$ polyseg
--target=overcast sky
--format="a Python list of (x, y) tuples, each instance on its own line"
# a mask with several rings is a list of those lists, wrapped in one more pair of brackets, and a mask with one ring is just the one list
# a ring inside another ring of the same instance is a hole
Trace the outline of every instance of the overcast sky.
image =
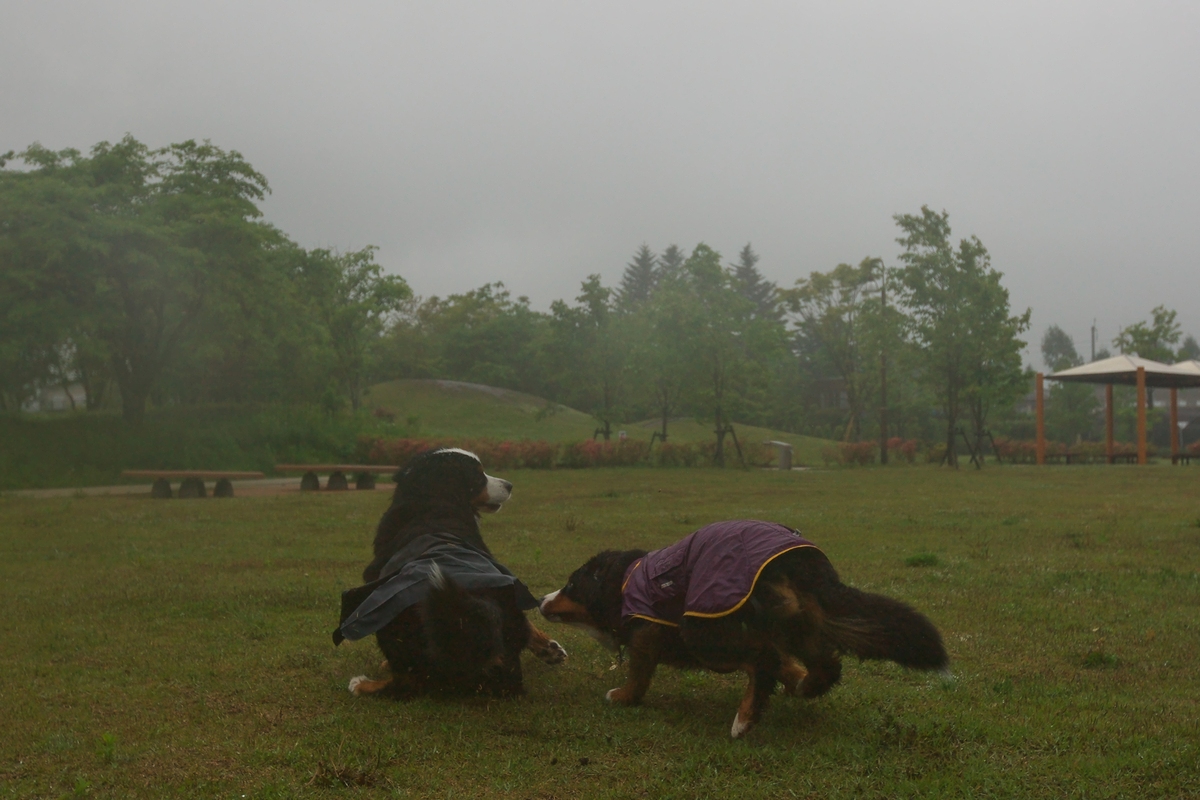
[(1030, 361), (1040, 365), (1037, 343), (1048, 324), (1063, 326), (1086, 358), (1093, 317), (1103, 344), (1161, 303), (1177, 310), (1185, 331), (1200, 337), (1200, 2), (937, 2), (821, 3), (597, 2), (85, 3), (0, 1), (0, 151), (32, 144), (83, 148), (130, 133), (152, 147), (196, 137), (242, 153), (272, 184), (265, 215), (305, 247), (380, 247), (379, 261), (425, 295), (455, 293), (499, 280), (543, 310), (553, 298), (573, 298), (589, 272), (614, 285), (637, 246), (708, 243), (731, 260), (751, 241), (765, 276), (781, 284), (871, 255), (896, 264), (894, 213), (916, 213), (923, 204), (948, 212), (956, 237), (980, 236), (1019, 309), (1033, 308)]

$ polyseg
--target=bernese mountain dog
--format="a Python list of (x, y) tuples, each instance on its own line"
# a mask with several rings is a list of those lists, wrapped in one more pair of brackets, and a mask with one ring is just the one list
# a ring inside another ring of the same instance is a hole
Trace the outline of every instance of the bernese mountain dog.
[(343, 592), (341, 622), (333, 634), (334, 644), (375, 634), (391, 677), (375, 681), (361, 675), (350, 680), (349, 690), (359, 696), (386, 692), (396, 697), (427, 693), (480, 693), (509, 697), (523, 692), (520, 652), (526, 647), (547, 664), (558, 664), (566, 659), (566, 650), (530, 624), (523, 611), (537, 607), (537, 601), (521, 581), (494, 558), (479, 532), (480, 512), (496, 512), (511, 495), (512, 483), (486, 474), (477, 456), (461, 449), (443, 448), (416, 455), (397, 473), (393, 502), (380, 520), (374, 540), (374, 558), (362, 573), (365, 585)]
[(813, 544), (783, 525), (753, 520), (736, 520), (712, 524), (659, 551), (605, 551), (595, 556), (572, 574), (563, 588), (540, 599), (540, 611), (547, 620), (579, 626), (609, 650), (628, 653), (628, 674), (624, 685), (606, 692), (607, 701), (630, 706), (642, 701), (658, 663), (684, 668), (704, 668), (719, 672), (746, 671), (749, 683), (732, 725), (731, 737), (740, 738), (760, 720), (777, 683), (782, 682), (785, 692), (810, 698), (822, 695), (841, 679), (841, 655), (848, 653), (863, 659), (883, 659), (921, 670), (948, 670), (948, 657), (937, 629), (927, 618), (904, 603), (844, 585), (827, 557)]

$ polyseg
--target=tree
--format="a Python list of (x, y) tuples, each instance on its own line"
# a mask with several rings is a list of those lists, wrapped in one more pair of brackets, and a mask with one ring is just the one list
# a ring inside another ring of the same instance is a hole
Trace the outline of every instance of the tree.
[(845, 441), (857, 440), (864, 414), (869, 388), (875, 385), (874, 372), (879, 349), (867, 345), (869, 327), (867, 318), (871, 312), (878, 312), (878, 282), (882, 277), (883, 264), (879, 258), (864, 258), (857, 267), (842, 263), (828, 273), (812, 272), (808, 278), (799, 279), (794, 288), (783, 293), (786, 304), (799, 318), (798, 325), (806, 337), (822, 350), (829, 364), (844, 383), (849, 414), (844, 433)]
[(1191, 335), (1187, 335), (1184, 339), (1182, 344), (1176, 356), (1179, 361), (1200, 359), (1200, 343)]
[(600, 424), (599, 430), (607, 442), (611, 436), (613, 423), (622, 418), (627, 357), (613, 305), (614, 291), (602, 286), (599, 275), (592, 274), (582, 283), (580, 295), (576, 299), (579, 305), (572, 307), (560, 300), (552, 303), (550, 327), (553, 334), (549, 346), (557, 353), (558, 371), (567, 403), (592, 414)]
[(1076, 349), (1072, 338), (1056, 325), (1051, 325), (1046, 331), (1042, 339), (1041, 346), (1043, 361), (1047, 368), (1053, 372), (1060, 371), (1081, 365), (1083, 361)]
[[(1095, 425), (1099, 404), (1092, 385), (1072, 382), (1063, 382), (1052, 385), (1046, 402), (1045, 419), (1047, 431), (1052, 439), (1069, 442), (1090, 435)], [(1058, 325), (1051, 325), (1046, 331), (1042, 339), (1041, 348), (1043, 362), (1049, 370), (1056, 372), (1081, 365), (1083, 361), (1072, 340)]]
[(670, 420), (680, 409), (690, 377), (691, 350), (694, 343), (691, 334), (694, 305), (690, 300), (682, 274), (661, 280), (648, 301), (623, 321), (628, 327), (628, 338), (635, 385), (641, 387), (645, 401), (661, 421), (659, 436), (667, 442)]
[(1175, 360), (1175, 352), (1173, 346), (1178, 343), (1181, 335), (1180, 327), (1176, 321), (1177, 313), (1160, 305), (1152, 310), (1152, 322), (1140, 321), (1121, 329), (1113, 343), (1121, 354), (1135, 354), (1143, 358), (1169, 363)]
[(780, 319), (782, 315), (779, 306), (777, 294), (778, 290), (774, 283), (765, 280), (755, 266), (760, 259), (748, 242), (739, 254), (739, 260), (733, 267), (733, 277), (734, 285), (739, 294), (754, 304), (755, 314), (761, 317)]
[(633, 260), (627, 265), (622, 278), (621, 285), (617, 292), (618, 303), (623, 310), (631, 310), (646, 302), (652, 293), (657, 282), (657, 258), (647, 245), (643, 243), (636, 253)]
[(311, 250), (302, 262), (302, 280), (310, 287), (315, 309), (323, 324), (334, 356), (333, 377), (339, 389), (349, 400), (353, 411), (360, 409), (371, 356), (390, 318), (413, 293), (403, 278), (383, 274), (382, 267), (374, 261), (375, 247), (369, 246), (360, 250), (341, 254), (323, 249)]
[(547, 373), (545, 345), (548, 336), (548, 315), (533, 311), (527, 296), (513, 297), (500, 281), (442, 299), (435, 296), (426, 300), (410, 315), (406, 315), (389, 335), (389, 348), (394, 354), (400, 334), (405, 344), (415, 341), (425, 350), (419, 365), (429, 376), (469, 381), (553, 397), (556, 391)]
[(153, 150), (128, 135), (115, 144), (100, 142), (85, 157), (77, 150), (50, 151), (35, 143), (19, 156), (32, 169), (18, 173), (6, 170), (0, 186), (0, 262), (12, 281), (23, 285), (25, 295), (47, 315), (69, 307), (68, 328), (82, 332), (88, 343), (77, 352), (103, 357), (120, 390), (124, 419), (140, 423), (150, 394), (167, 364), (186, 350), (200, 317), (216, 295), (236, 293), (262, 264), (262, 253), (283, 238), (263, 221), (258, 206), (268, 190), (267, 181), (236, 152), (192, 140)]
[(686, 255), (676, 244), (670, 244), (658, 258), (658, 281), (671, 280), (682, 276), (683, 266), (687, 259)]
[(1020, 392), (1020, 350), (1025, 344), (1016, 337), (1028, 327), (1030, 311), (1020, 316), (1009, 316), (1008, 292), (1000, 283), (1001, 274), (990, 267), (989, 253), (977, 237), (960, 240), (957, 250), (951, 245), (948, 213), (937, 214), (923, 205), (920, 215), (896, 215), (895, 219), (903, 234), (897, 241), (904, 247), (899, 291), (912, 317), (912, 328), (924, 374), (940, 406), (946, 423), (946, 459), (957, 468), (956, 437), (963, 414), (972, 416), (977, 444), (991, 409)]
[(724, 441), (733, 419), (751, 403), (753, 395), (767, 383), (765, 365), (773, 354), (782, 348), (784, 338), (782, 326), (777, 320), (756, 319), (754, 304), (737, 291), (734, 275), (722, 267), (720, 253), (702, 243), (697, 245), (683, 267), (682, 299), (691, 306), (686, 315), (689, 322), (691, 341), (688, 351), (694, 374), (690, 397), (693, 406), (712, 415), (716, 440), (714, 463), (718, 466), (725, 466)]

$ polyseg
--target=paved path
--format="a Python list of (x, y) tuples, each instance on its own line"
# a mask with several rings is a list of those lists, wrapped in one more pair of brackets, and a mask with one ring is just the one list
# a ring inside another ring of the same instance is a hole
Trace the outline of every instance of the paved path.
[[(30, 490), (12, 490), (3, 492), (6, 496), (43, 498), (83, 496), (150, 495), (149, 483), (109, 486), (99, 486), (75, 488), (61, 488)], [(249, 496), (279, 494), (287, 492), (299, 492), (300, 477), (232, 480), (235, 496)], [(375, 491), (391, 491), (395, 486), (389, 481), (378, 481)], [(206, 481), (210, 495), (212, 490), (211, 483)], [(352, 488), (347, 491), (360, 491)]]

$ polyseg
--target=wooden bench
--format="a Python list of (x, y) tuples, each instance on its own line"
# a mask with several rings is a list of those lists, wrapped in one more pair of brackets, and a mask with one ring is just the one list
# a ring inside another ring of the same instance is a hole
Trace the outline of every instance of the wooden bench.
[(151, 496), (160, 499), (169, 499), (173, 497), (170, 479), (181, 479), (180, 487), (177, 496), (182, 499), (208, 497), (204, 480), (216, 480), (212, 497), (232, 497), (234, 493), (231, 481), (235, 479), (257, 479), (265, 477), (264, 473), (254, 471), (174, 470), (126, 470), (121, 473), (122, 478), (154, 478), (151, 490)]
[(346, 473), (353, 473), (356, 479), (355, 484), (357, 489), (375, 489), (375, 474), (394, 473), (400, 469), (397, 465), (328, 464), (277, 464), (274, 468), (276, 472), (291, 473), (302, 473), (300, 491), (316, 491), (321, 488), (318, 473), (328, 473), (329, 477), (324, 488), (328, 491), (336, 491), (349, 489)]
[(1196, 454), (1185, 452), (1172, 455), (1172, 464), (1190, 464), (1190, 460)]
[(1116, 453), (1108, 457), (1108, 463), (1113, 464), (1120, 463), (1133, 464), (1137, 463), (1138, 459), (1137, 453)]

